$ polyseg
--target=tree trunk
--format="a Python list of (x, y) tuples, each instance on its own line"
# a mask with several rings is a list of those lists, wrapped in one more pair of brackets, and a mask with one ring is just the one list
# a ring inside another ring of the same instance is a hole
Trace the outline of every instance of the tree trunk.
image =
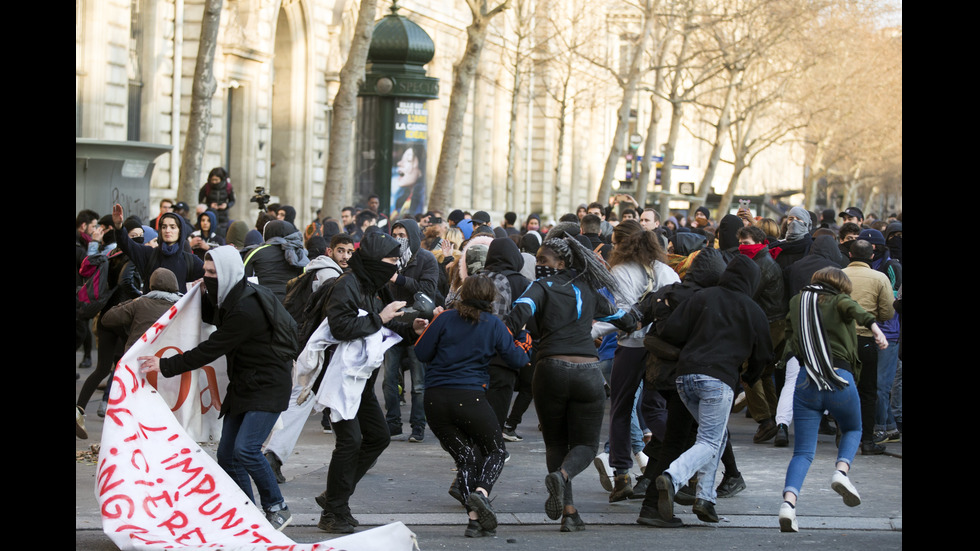
[(671, 107), (671, 118), (667, 141), (664, 147), (661, 175), (662, 190), (666, 193), (672, 193), (671, 186), (672, 166), (681, 123), (683, 116), (683, 99), (678, 89), (680, 85), (682, 68), (689, 44), (689, 33), (684, 33), (680, 50), (677, 56), (678, 64), (674, 69), (669, 100)]
[(211, 101), (218, 85), (214, 77), (213, 64), (217, 44), (223, 0), (205, 0), (198, 51), (192, 88), (192, 95), (188, 126), (181, 161), (178, 195), (179, 199), (192, 205), (198, 203), (198, 189), (201, 184), (200, 175), (208, 134), (211, 126)]
[(615, 170), (624, 152), (629, 126), (629, 116), (634, 94), (638, 84), (644, 72), (641, 68), (644, 53), (647, 41), (653, 31), (655, 1), (647, 0), (645, 5), (643, 26), (639, 37), (634, 45), (629, 71), (622, 85), (623, 91), (622, 101), (618, 110), (616, 129), (605, 165), (596, 200), (604, 205), (608, 203), (612, 181), (615, 177)]
[(326, 180), (324, 186), (320, 217), (324, 220), (330, 217), (340, 218), (340, 211), (350, 196), (349, 180), (349, 169), (352, 158), (354, 124), (357, 114), (357, 94), (364, 79), (367, 56), (373, 34), (377, 0), (361, 0), (353, 38), (349, 50), (347, 59), (340, 73), (340, 84), (333, 102), (333, 111), (330, 132)]
[[(736, 70), (731, 73), (725, 97), (716, 126), (716, 135), (705, 171), (697, 191), (697, 198), (691, 202), (691, 209), (695, 210), (704, 204), (712, 186), (712, 182), (718, 166), (725, 140), (728, 136), (728, 130), (730, 126), (730, 117), (731, 105), (734, 99), (739, 72)], [(719, 209), (719, 213), (724, 212)]]
[[(655, 85), (653, 94), (651, 94), (651, 107), (650, 120), (647, 128), (639, 176), (638, 180), (637, 191), (635, 197), (640, 207), (645, 209), (647, 198), (647, 192), (649, 185), (651, 173), (655, 172), (652, 160), (657, 145), (656, 134), (660, 117), (660, 113), (656, 101), (657, 94), (659, 91), (659, 85)], [(658, 75), (657, 82), (661, 81)]]
[(563, 156), (566, 128), (566, 115), (568, 103), (568, 90), (571, 72), (566, 74), (562, 90), (562, 98), (558, 105), (560, 105), (558, 122), (557, 156), (553, 179), (553, 187), (551, 209), (551, 215), (556, 218), (558, 217), (558, 206), (559, 196), (561, 189), (561, 172), (563, 168)]
[(478, 0), (468, 0), (472, 15), (472, 22), (467, 28), (467, 43), (462, 58), (454, 67), (454, 80), (435, 180), (429, 199), (428, 209), (448, 212), (459, 160), (463, 135), (463, 125), (469, 97), (470, 88), (486, 39), (491, 19), (509, 6), (507, 0), (488, 12), (485, 3)]
[(521, 85), (520, 49), (523, 37), (519, 37), (516, 48), (516, 54), (517, 60), (514, 65), (514, 74), (511, 98), (510, 127), (509, 125), (506, 182), (506, 198), (507, 210), (515, 211), (515, 181), (517, 142), (517, 132), (519, 101), (519, 96)]

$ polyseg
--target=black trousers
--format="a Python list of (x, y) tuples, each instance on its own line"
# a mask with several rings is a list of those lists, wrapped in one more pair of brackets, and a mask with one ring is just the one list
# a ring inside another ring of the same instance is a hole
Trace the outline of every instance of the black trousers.
[(453, 458), (457, 467), (457, 475), (464, 500), (478, 487), (484, 488), (489, 493), (502, 472), (506, 453), (497, 419), (487, 399), (485, 391), (437, 387), (426, 389), (424, 401), (426, 417), (430, 428), (439, 440), (441, 445)]
[(333, 423), (336, 445), (332, 455), (327, 475), (326, 498), (328, 506), (324, 511), (339, 514), (349, 511), (349, 500), (360, 480), (390, 443), (390, 437), (384, 413), (374, 391), (379, 369), (375, 369), (364, 388), (356, 418), (349, 420), (345, 420)]
[(862, 426), (862, 443), (873, 441), (877, 396), (877, 379), (878, 349), (873, 337), (864, 337), (859, 335), (857, 339), (859, 359), (861, 363), (860, 375), (857, 381), (857, 386), (860, 402)]

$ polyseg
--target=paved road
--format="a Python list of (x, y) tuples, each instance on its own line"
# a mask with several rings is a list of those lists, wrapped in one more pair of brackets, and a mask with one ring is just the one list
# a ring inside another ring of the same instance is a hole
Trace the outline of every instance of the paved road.
[[(450, 457), (428, 430), (423, 443), (408, 443), (406, 434), (395, 438), (376, 465), (362, 480), (351, 502), (352, 511), (366, 528), (400, 520), (417, 534), (420, 549), (499, 549), (516, 550), (625, 548), (651, 537), (665, 550), (696, 547), (712, 549), (787, 548), (816, 544), (821, 549), (894, 549), (902, 547), (902, 444), (888, 444), (889, 456), (857, 456), (851, 476), (864, 501), (858, 508), (847, 508), (829, 486), (836, 450), (832, 436), (820, 436), (817, 455), (803, 490), (798, 510), (800, 534), (780, 534), (776, 518), (784, 476), (793, 449), (751, 443), (757, 425), (742, 414), (733, 415), (730, 426), (736, 457), (748, 488), (733, 498), (720, 500), (716, 508), (723, 521), (716, 525), (701, 523), (687, 507), (677, 506), (678, 515), (688, 526), (677, 530), (652, 529), (635, 524), (640, 505), (637, 500), (610, 504), (592, 467), (575, 479), (576, 503), (589, 529), (577, 534), (560, 534), (558, 522), (548, 520), (543, 511), (545, 466), (544, 448), (533, 405), (518, 430), (525, 441), (507, 444), (512, 455), (494, 491), (500, 525), (497, 539), (474, 540), (461, 537), (467, 519), (459, 506), (446, 492), (455, 474)], [(324, 489), (328, 462), (335, 436), (321, 433), (318, 414), (309, 419), (293, 455), (282, 468), (287, 481), (281, 488), (295, 519), (285, 532), (297, 542), (312, 543), (332, 537), (316, 528), (320, 509), (312, 499)], [(103, 533), (95, 494), (95, 461), (76, 461), (76, 550), (110, 550), (116, 548)], [(102, 422), (94, 413), (99, 403), (92, 401), (86, 418), (90, 440), (76, 440), (76, 451), (84, 451), (101, 439)], [(90, 369), (85, 369), (76, 385), (76, 395)], [(409, 406), (402, 406), (403, 420), (408, 418)], [(213, 456), (216, 446), (205, 447)], [(98, 391), (93, 400), (102, 399)]]

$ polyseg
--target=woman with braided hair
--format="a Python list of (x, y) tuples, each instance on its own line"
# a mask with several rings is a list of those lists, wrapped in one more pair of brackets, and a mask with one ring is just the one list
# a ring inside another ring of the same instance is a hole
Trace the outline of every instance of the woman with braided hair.
[(620, 309), (598, 291), (604, 287), (615, 295), (619, 292), (616, 282), (592, 252), (570, 237), (547, 239), (536, 252), (536, 279), (515, 303), (511, 312), (504, 320), (511, 332), (515, 334), (527, 324), (535, 343), (537, 358), (532, 384), (532, 392), (546, 447), (546, 462), (549, 473), (545, 479), (548, 495), (544, 511), (553, 521), (562, 518), (561, 532), (583, 531), (584, 525), (573, 502), (571, 480), (592, 463), (598, 449), (605, 399), (604, 383), (591, 333), (592, 320), (609, 322), (628, 333), (637, 329), (636, 317)]

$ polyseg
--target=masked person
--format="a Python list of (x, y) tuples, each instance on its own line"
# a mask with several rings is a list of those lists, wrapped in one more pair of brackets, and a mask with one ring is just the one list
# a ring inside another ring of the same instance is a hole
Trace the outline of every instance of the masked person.
[[(210, 249), (205, 259), (202, 300), (202, 320), (217, 326), (217, 330), (195, 348), (171, 357), (144, 356), (139, 358), (142, 373), (159, 372), (168, 378), (207, 365), (221, 356), (226, 356), (229, 381), (219, 417), (223, 418), (222, 434), (217, 453), (218, 463), (254, 503), (252, 480), (259, 490), (260, 503), (270, 523), (279, 531), (290, 523), (291, 515), (278, 487), (273, 472), (261, 451), (261, 446), (269, 435), (281, 412), (287, 408), (292, 382), (292, 360), (296, 358), (295, 322), (268, 290), (247, 281), (240, 255), (231, 245)], [(292, 346), (283, 345), (284, 333), (292, 333)]]

